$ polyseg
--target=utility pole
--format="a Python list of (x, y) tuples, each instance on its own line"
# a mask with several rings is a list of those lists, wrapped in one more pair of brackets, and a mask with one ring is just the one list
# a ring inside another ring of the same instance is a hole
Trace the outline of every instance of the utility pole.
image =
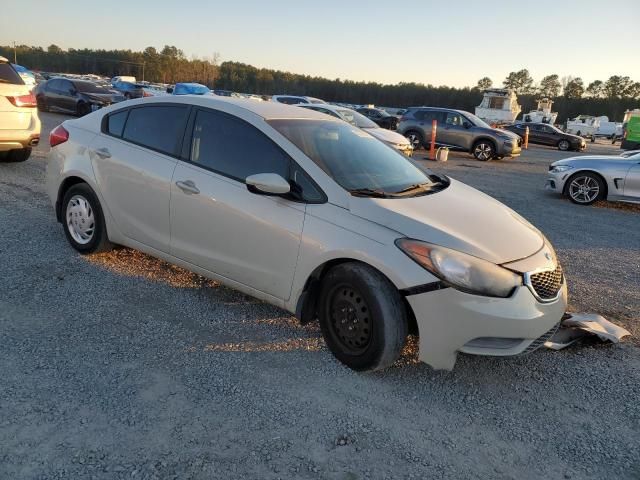
[(14, 53), (14, 64), (17, 64), (17, 54), (16, 43), (17, 42), (13, 41)]
[(147, 63), (143, 61), (142, 66), (142, 80), (144, 83), (145, 79), (145, 63)]

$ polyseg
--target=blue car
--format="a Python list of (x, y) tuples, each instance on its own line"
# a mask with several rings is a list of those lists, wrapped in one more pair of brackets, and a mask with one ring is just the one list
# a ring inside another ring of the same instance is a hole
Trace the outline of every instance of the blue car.
[(190, 94), (197, 95), (202, 95), (211, 94), (211, 90), (207, 86), (197, 83), (176, 83), (173, 89), (173, 95), (186, 95)]

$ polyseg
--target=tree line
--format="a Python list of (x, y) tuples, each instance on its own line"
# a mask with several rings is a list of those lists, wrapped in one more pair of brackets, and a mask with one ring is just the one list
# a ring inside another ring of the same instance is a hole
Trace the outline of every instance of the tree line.
[[(482, 90), (493, 86), (493, 81), (487, 77), (480, 79), (474, 87), (459, 88), (411, 82), (387, 84), (318, 77), (257, 67), (237, 62), (228, 61), (218, 64), (218, 54), (213, 54), (208, 58), (187, 58), (183, 51), (174, 46), (165, 45), (160, 51), (151, 46), (139, 52), (127, 50), (62, 49), (54, 44), (46, 48), (21, 45), (16, 48), (18, 63), (35, 70), (44, 71), (103, 75), (109, 77), (117, 75), (130, 75), (153, 82), (172, 83), (184, 81), (198, 82), (213, 88), (265, 95), (279, 94), (308, 95), (335, 102), (403, 107), (425, 105), (455, 108), (472, 112), (482, 99)], [(546, 76), (536, 83), (527, 69), (510, 72), (502, 83), (502, 87), (515, 89), (524, 112), (534, 109), (538, 98), (547, 97), (554, 99), (554, 110), (559, 112), (558, 123), (581, 114), (606, 115), (613, 120), (621, 120), (625, 110), (640, 107), (640, 84), (625, 76), (615, 75), (604, 81), (596, 80), (586, 85), (580, 77), (560, 77), (554, 74)], [(13, 47), (0, 45), (0, 55), (13, 59)]]

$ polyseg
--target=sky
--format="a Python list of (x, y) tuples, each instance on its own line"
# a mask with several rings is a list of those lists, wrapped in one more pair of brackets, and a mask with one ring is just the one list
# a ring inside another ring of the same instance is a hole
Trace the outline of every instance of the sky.
[[(89, 48), (142, 50), (148, 46), (175, 45), (188, 56), (211, 57), (218, 52), (221, 61), (238, 61), (256, 66), (324, 77), (388, 83), (410, 82), (461, 87), (475, 85), (478, 79), (487, 75), (499, 86), (509, 72), (527, 68), (536, 81), (549, 74), (580, 77), (587, 83), (596, 79), (605, 80), (612, 75), (626, 75), (640, 82), (640, 0), (617, 0), (612, 3), (596, 0), (477, 1), (387, 0), (246, 0), (217, 2), (200, 0), (136, 2), (95, 2), (64, 0), (19, 0), (3, 4), (0, 20), (0, 44), (22, 44), (46, 47), (53, 43), (63, 48)], [(25, 23), (25, 12), (32, 12)]]

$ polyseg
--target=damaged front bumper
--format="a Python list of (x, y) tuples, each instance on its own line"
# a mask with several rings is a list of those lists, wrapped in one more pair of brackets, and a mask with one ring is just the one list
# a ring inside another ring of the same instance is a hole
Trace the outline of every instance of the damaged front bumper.
[(419, 359), (437, 369), (451, 370), (454, 366), (458, 352), (480, 355), (508, 356), (526, 353), (535, 349), (554, 333), (566, 310), (567, 302), (567, 282), (563, 282), (560, 293), (553, 302), (542, 303), (535, 299), (530, 290), (524, 285), (517, 288), (509, 298), (494, 298), (468, 294), (452, 288), (441, 288), (421, 293), (415, 289), (407, 291), (406, 298), (415, 315), (419, 330)]

